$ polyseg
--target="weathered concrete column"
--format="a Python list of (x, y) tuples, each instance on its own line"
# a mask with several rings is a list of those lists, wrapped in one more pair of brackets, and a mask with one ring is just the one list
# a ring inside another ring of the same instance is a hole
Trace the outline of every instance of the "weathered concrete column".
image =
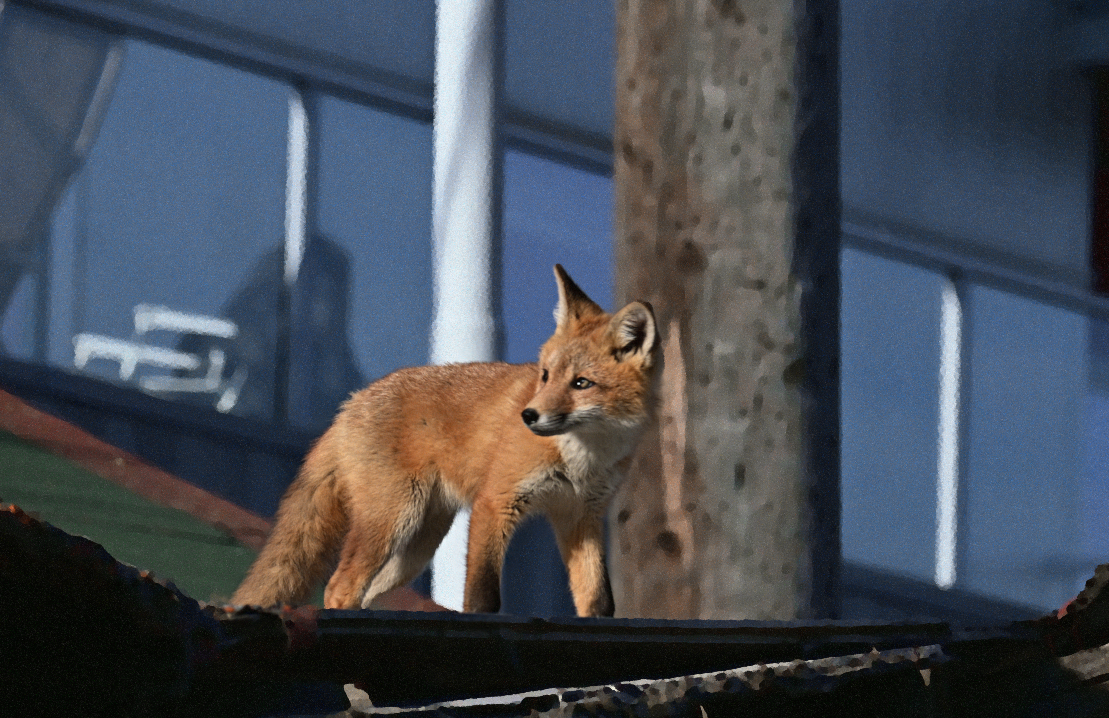
[(663, 334), (664, 361), (659, 422), (646, 436), (612, 513), (612, 571), (618, 616), (785, 619), (834, 613), (838, 556), (838, 116), (836, 67), (838, 4), (783, 0), (621, 0), (618, 5), (617, 114), (615, 140), (617, 303), (638, 297), (653, 302)]

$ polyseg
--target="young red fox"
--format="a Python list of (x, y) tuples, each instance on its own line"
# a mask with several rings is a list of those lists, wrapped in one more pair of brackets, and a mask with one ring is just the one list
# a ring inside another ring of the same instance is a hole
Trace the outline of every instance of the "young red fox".
[(659, 343), (653, 311), (648, 304), (635, 301), (613, 315), (605, 314), (558, 265), (554, 266), (559, 291), (555, 333), (543, 347), (537, 364), (478, 363), (402, 369), (353, 394), (307, 457), (303, 467), (281, 502), (272, 534), (231, 601), (236, 604), (268, 605), (304, 601), (339, 560), (323, 595), (326, 608), (369, 607), (375, 597), (416, 577), (430, 560), (461, 505), (471, 505), (464, 611), (495, 612), (500, 608), (500, 575), (505, 551), (515, 528), (526, 515), (541, 511), (550, 519), (567, 569), (576, 610), (581, 616), (612, 616), (614, 609), (604, 556), (603, 515), (630, 462), (630, 454), (653, 409)]

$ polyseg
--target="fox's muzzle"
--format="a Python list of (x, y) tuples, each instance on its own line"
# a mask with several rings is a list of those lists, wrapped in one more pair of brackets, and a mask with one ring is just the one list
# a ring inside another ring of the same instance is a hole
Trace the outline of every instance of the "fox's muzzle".
[(564, 433), (570, 428), (566, 414), (560, 414), (544, 417), (535, 409), (529, 407), (522, 411), (521, 416), (526, 426), (535, 434), (539, 436), (551, 436)]

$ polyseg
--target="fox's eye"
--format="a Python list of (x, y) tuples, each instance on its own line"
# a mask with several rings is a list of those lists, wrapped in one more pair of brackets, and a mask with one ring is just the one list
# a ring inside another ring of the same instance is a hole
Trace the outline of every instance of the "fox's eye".
[(548, 371), (547, 369), (543, 369), (542, 373), (541, 378), (542, 383), (546, 383), (548, 380), (549, 376)]
[(577, 377), (572, 381), (571, 386), (575, 389), (587, 389), (594, 386), (595, 382), (587, 378), (583, 377)]

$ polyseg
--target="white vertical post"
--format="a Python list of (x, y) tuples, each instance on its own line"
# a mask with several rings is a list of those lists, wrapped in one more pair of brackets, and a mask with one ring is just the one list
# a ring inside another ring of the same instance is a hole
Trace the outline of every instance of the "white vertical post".
[(316, 178), (311, 176), (314, 164), (311, 132), (315, 132), (308, 106), (310, 99), (299, 87), (290, 90), (288, 115), (283, 283), (278, 295), (276, 349), (274, 361), (275, 381), (273, 400), (274, 419), (280, 422), (294, 421), (297, 413), (296, 401), (291, 396), (290, 376), (293, 362), (292, 351), (292, 309), (293, 295), (311, 227), (312, 198), (308, 195)]
[[(495, 0), (438, 0), (436, 33), (433, 182), (434, 304), (430, 358), (433, 363), (488, 361), (496, 358), (492, 278), (492, 200), (493, 196)], [(468, 522), (468, 512), (460, 513), (432, 561), (432, 598), (444, 607), (462, 609)]]
[(954, 282), (948, 278), (943, 287), (941, 301), (939, 397), (936, 532), (935, 557), (935, 584), (941, 588), (952, 588), (956, 579), (956, 551), (959, 469), (960, 403), (962, 360), (962, 312), (961, 299)]
[(287, 138), (287, 171), (285, 205), (284, 281), (291, 287), (296, 281), (306, 242), (308, 207), (308, 174), (309, 132), (314, 130), (309, 125), (305, 99), (300, 91), (293, 89), (289, 95), (288, 133)]

